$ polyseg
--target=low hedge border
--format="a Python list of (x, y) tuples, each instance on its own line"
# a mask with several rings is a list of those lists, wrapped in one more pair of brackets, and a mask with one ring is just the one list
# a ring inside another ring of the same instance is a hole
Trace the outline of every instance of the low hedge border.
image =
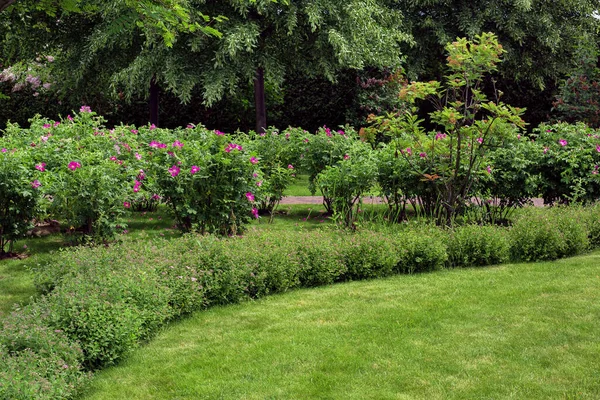
[(44, 295), (38, 300), (8, 316), (0, 326), (0, 398), (23, 399), (70, 399), (83, 388), (91, 372), (117, 362), (130, 351), (152, 337), (160, 327), (186, 314), (218, 304), (230, 304), (296, 288), (317, 286), (346, 281), (376, 278), (402, 273), (415, 273), (447, 268), (480, 266), (513, 261), (548, 260), (577, 254), (600, 244), (600, 206), (588, 208), (559, 208), (525, 211), (510, 228), (469, 225), (450, 230), (416, 225), (351, 233), (337, 231), (252, 233), (240, 238), (221, 239), (211, 236), (188, 235), (176, 240), (165, 239), (142, 243), (124, 242), (110, 247), (82, 248), (60, 252), (52, 264), (34, 270), (36, 286)]

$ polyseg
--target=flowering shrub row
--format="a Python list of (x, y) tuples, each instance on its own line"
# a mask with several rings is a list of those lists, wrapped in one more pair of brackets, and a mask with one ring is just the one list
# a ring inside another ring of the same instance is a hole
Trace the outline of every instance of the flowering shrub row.
[(165, 323), (188, 313), (218, 304), (228, 304), (296, 288), (330, 284), (336, 282), (380, 277), (398, 273), (416, 273), (450, 267), (477, 266), (514, 260), (545, 260), (579, 253), (599, 243), (600, 205), (593, 208), (574, 208), (532, 209), (521, 216), (512, 228), (488, 226), (464, 226), (453, 230), (409, 224), (380, 232), (362, 231), (350, 234), (337, 231), (252, 233), (242, 237), (220, 239), (214, 236), (187, 235), (178, 240), (158, 240), (134, 246), (126, 242), (109, 247), (83, 247), (61, 253), (49, 265), (40, 265), (34, 270), (36, 286), (46, 295), (1, 321), (0, 337), (0, 398), (62, 399), (72, 397), (82, 388), (90, 372), (117, 362), (141, 341), (149, 339)]

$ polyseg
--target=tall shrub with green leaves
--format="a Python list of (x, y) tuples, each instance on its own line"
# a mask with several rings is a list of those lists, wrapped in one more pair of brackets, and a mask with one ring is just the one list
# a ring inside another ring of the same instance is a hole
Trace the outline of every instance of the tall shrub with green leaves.
[(9, 143), (0, 139), (0, 256), (7, 252), (13, 251), (15, 241), (25, 236), (27, 231), (31, 228), (33, 218), (37, 216), (41, 195), (40, 182), (36, 177), (34, 166), (29, 153), (25, 150), (8, 150)]
[[(522, 128), (525, 124), (520, 117), (522, 110), (500, 102), (498, 98), (491, 100), (481, 91), (487, 74), (496, 71), (504, 50), (493, 33), (484, 33), (471, 40), (460, 38), (446, 46), (448, 73), (444, 82), (413, 82), (404, 86), (400, 91), (400, 97), (411, 106), (408, 112), (373, 118), (375, 130), (381, 130), (398, 139), (399, 152), (410, 164), (410, 173), (425, 181), (430, 192), (429, 214), (439, 222), (449, 224), (457, 216), (461, 214), (475, 192), (477, 178), (490, 172), (483, 160), (490, 148), (500, 146), (506, 137), (514, 134), (514, 126)], [(416, 101), (424, 99), (430, 100), (437, 110), (429, 113), (429, 123), (439, 126), (440, 130), (427, 132), (417, 114)]]

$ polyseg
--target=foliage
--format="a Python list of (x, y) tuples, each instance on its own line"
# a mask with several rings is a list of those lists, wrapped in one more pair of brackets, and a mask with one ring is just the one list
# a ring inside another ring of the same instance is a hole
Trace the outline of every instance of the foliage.
[(561, 207), (557, 207), (544, 212), (534, 210), (521, 216), (510, 230), (511, 250), (512, 259), (526, 261), (551, 260), (574, 255), (586, 250), (589, 245), (587, 227), (581, 213)]
[[(15, 241), (25, 236), (26, 232), (31, 228), (33, 218), (38, 214), (40, 198), (39, 181), (35, 177), (32, 161), (27, 151), (12, 149), (7, 142), (0, 139), (0, 256), (7, 251), (12, 252)], [(10, 244), (8, 249), (5, 247)]]
[[(390, 114), (372, 118), (374, 129), (398, 139), (396, 150), (407, 160), (414, 175), (420, 180), (426, 182), (428, 195), (419, 197), (425, 212), (438, 221), (448, 224), (457, 216), (462, 214), (467, 203), (474, 194), (476, 180), (487, 172), (486, 166), (482, 165), (482, 160), (489, 149), (501, 145), (504, 139), (514, 133), (514, 126), (523, 127), (524, 123), (519, 116), (522, 111), (498, 101), (490, 101), (482, 91), (485, 74), (494, 71), (504, 50), (492, 33), (483, 33), (471, 41), (461, 38), (447, 45), (449, 72), (444, 86), (439, 82), (414, 82), (403, 87), (399, 95), (412, 107), (410, 111), (399, 115)], [(430, 120), (444, 130), (426, 133), (416, 113), (415, 101), (429, 98), (437, 109), (430, 113)]]
[(542, 125), (533, 132), (537, 134), (535, 144), (537, 161), (533, 166), (535, 171), (540, 174), (541, 178), (540, 192), (546, 204), (576, 202), (591, 203), (600, 198), (600, 180), (599, 176), (600, 156), (600, 137), (597, 131), (589, 128), (583, 123), (572, 125), (564, 123), (550, 125)]
[(246, 144), (250, 154), (257, 154), (251, 157), (251, 163), (260, 165), (261, 175), (256, 177), (256, 181), (261, 198), (259, 205), (259, 211), (269, 213), (273, 218), (273, 211), (283, 197), (284, 192), (292, 182), (296, 172), (294, 166), (298, 165), (301, 137), (305, 136), (304, 130), (289, 128), (280, 133), (276, 128), (270, 128), (264, 133), (254, 134)]
[(14, 312), (2, 320), (1, 326), (0, 347), (0, 397), (7, 399), (60, 399), (71, 398), (87, 381), (88, 375), (82, 370), (81, 365), (83, 354), (79, 345), (75, 342), (71, 342), (63, 331), (53, 329), (45, 323), (44, 308), (37, 305), (33, 305), (22, 310)]
[[(297, 137), (303, 141), (299, 146), (303, 146), (304, 151), (301, 151), (300, 160), (302, 170), (309, 174), (309, 189), (314, 195), (318, 187), (316, 183), (318, 175), (328, 167), (334, 166), (340, 162), (347, 156), (349, 151), (357, 137), (356, 132), (351, 128), (347, 126), (342, 130), (335, 131), (325, 126), (317, 131), (314, 135), (307, 135), (303, 138)], [(332, 203), (333, 199), (324, 194), (324, 205), (328, 212), (333, 212)]]
[(444, 45), (458, 36), (471, 39), (485, 32), (494, 32), (507, 52), (494, 78), (499, 81), (497, 88), (505, 93), (504, 101), (517, 107), (527, 107), (526, 120), (534, 126), (547, 120), (559, 82), (566, 75), (571, 73), (576, 51), (574, 44), (578, 43), (583, 33), (587, 33), (595, 39), (599, 20), (594, 16), (598, 8), (597, 0), (569, 1), (509, 0), (501, 2), (492, 2), (480, 0), (466, 2), (455, 0), (414, 0), (416, 1), (394, 3), (405, 15), (405, 26), (414, 38), (416, 46), (403, 46), (403, 52), (406, 56), (405, 68), (410, 78), (422, 80), (439, 79), (443, 74), (445, 54)]
[(597, 99), (600, 95), (600, 71), (597, 66), (598, 60), (600, 53), (598, 46), (595, 40), (588, 36), (582, 38), (574, 56), (573, 65), (570, 75), (562, 84), (559, 88), (559, 92), (553, 105), (553, 110), (556, 117), (560, 120), (566, 122), (584, 122), (591, 127), (600, 128), (600, 106)]
[(375, 158), (370, 146), (360, 141), (355, 141), (346, 154), (344, 154), (343, 159), (333, 166), (329, 166), (317, 175), (315, 182), (324, 197), (330, 199), (330, 205), (335, 218), (340, 218), (344, 226), (350, 228), (355, 228), (356, 217), (361, 205), (364, 194), (370, 190), (375, 182), (377, 172)]
[(449, 234), (448, 249), (448, 262), (450, 266), (460, 266), (464, 267), (479, 266), (484, 266), (505, 263), (509, 258), (509, 243), (506, 229), (493, 226), (477, 225), (466, 225), (457, 227)]

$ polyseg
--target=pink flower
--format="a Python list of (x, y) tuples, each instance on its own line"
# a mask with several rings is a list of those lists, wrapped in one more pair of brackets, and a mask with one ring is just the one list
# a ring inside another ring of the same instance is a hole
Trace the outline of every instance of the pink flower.
[(164, 148), (167, 146), (159, 142), (155, 141), (151, 141), (148, 145), (153, 148)]
[(0, 151), (0, 152), (5, 153), (8, 151), (6, 148), (2, 148)]
[(45, 170), (46, 163), (42, 163), (35, 165), (35, 168), (40, 171), (42, 172), (46, 171)]
[(139, 192), (141, 184), (143, 183), (141, 182), (137, 180), (136, 179), (133, 190), (135, 193)]
[(131, 203), (126, 201), (123, 203), (123, 205), (125, 208), (129, 208), (131, 207)]
[(303, 141), (306, 143), (309, 143), (309, 139), (307, 138), (306, 137)]
[(167, 151), (167, 154), (172, 157), (174, 157), (174, 153), (170, 151)]
[(117, 159), (117, 157), (115, 156), (111, 156), (110, 159), (112, 161), (116, 161)]
[(167, 171), (169, 171), (172, 176), (172, 177), (176, 177), (180, 172), (180, 168), (178, 166), (174, 165)]
[(134, 134), (138, 134), (138, 130), (133, 129), (131, 130), (129, 131)]
[(172, 147), (176, 147), (181, 148), (185, 145), (178, 140), (174, 140), (176, 141), (172, 144)]
[(329, 128), (325, 126), (323, 127), (327, 136), (330, 137), (332, 136), (330, 128)]
[(242, 146), (237, 144), (231, 143), (229, 143), (225, 148), (225, 152), (229, 153), (230, 152), (233, 150), (237, 150), (241, 151), (243, 150)]
[(253, 202), (254, 202), (255, 199), (254, 195), (250, 192), (248, 192), (244, 195), (247, 197), (248, 201)]
[(599, 152), (600, 152), (600, 145), (596, 145), (596, 151)]
[(263, 181), (257, 181), (256, 184), (259, 188), (260, 186), (261, 188)]
[(56, 121), (54, 124), (54, 127), (56, 127), (60, 125), (60, 122)]
[(446, 138), (447, 136), (447, 134), (439, 132), (437, 132), (437, 134), (435, 136), (435, 140), (441, 140)]
[(80, 109), (80, 113), (89, 113), (91, 112), (91, 108), (89, 106), (83, 105), (82, 105)]
[(214, 133), (218, 136), (223, 136), (226, 135), (222, 132), (218, 130), (215, 130)]
[(548, 147), (544, 147), (543, 152), (543, 154), (546, 154), (548, 152), (549, 148)]
[(186, 129), (194, 129), (194, 125), (190, 124), (189, 123), (186, 127)]
[(561, 139), (558, 141), (561, 146), (563, 147), (567, 145), (568, 143), (565, 139)]
[(412, 149), (409, 147), (405, 149), (405, 150), (408, 155), (412, 155)]
[(484, 143), (483, 142), (483, 138), (482, 137), (478, 137), (480, 138), (477, 138), (477, 142), (480, 144)]
[(67, 118), (69, 121), (73, 121), (73, 118), (69, 115), (68, 114)]
[(82, 166), (81, 165), (79, 162), (77, 162), (73, 161), (68, 164), (68, 168), (74, 171)]
[(521, 136), (519, 133), (517, 136), (518, 141), (519, 139), (520, 141)]
[(45, 129), (49, 129), (53, 126), (50, 124), (44, 124), (43, 127)]
[(135, 156), (135, 157), (137, 160), (141, 160), (142, 158), (142, 156), (138, 153), (136, 151)]
[(200, 171), (200, 168), (198, 167), (199, 166), (193, 165), (190, 170), (190, 174), (194, 175), (196, 173)]
[(420, 152), (422, 153), (419, 153), (419, 157), (422, 158), (426, 158), (427, 156), (428, 155), (424, 152)]
[(492, 170), (490, 166), (488, 165), (486, 169), (489, 174), (493, 173), (492, 172)]
[(161, 198), (162, 197), (157, 194), (153, 194), (152, 198), (151, 196), (152, 200), (160, 200)]
[(345, 136), (345, 132), (342, 130), (338, 130), (337, 132), (338, 134), (343, 136), (344, 134)]
[(290, 169), (292, 169), (293, 171), (294, 167), (294, 166), (290, 164), (289, 164), (287, 168)]
[(155, 124), (151, 124), (149, 128), (149, 130), (153, 130), (157, 128)]
[(257, 164), (258, 162), (259, 161), (255, 158), (257, 157), (251, 157), (250, 160), (251, 164)]
[(345, 160), (347, 160), (351, 157), (347, 154), (345, 154), (343, 158)]
[(47, 141), (49, 137), (47, 136), (41, 136), (40, 138), (42, 142), (45, 142), (43, 143), (47, 142)]
[(37, 188), (41, 186), (41, 184), (39, 180), (34, 180), (31, 184), (32, 188)]
[(258, 174), (257, 173), (253, 173), (253, 177), (256, 178), (258, 177)]
[(258, 209), (254, 207), (252, 209), (252, 214), (254, 218), (258, 219), (259, 217)]

